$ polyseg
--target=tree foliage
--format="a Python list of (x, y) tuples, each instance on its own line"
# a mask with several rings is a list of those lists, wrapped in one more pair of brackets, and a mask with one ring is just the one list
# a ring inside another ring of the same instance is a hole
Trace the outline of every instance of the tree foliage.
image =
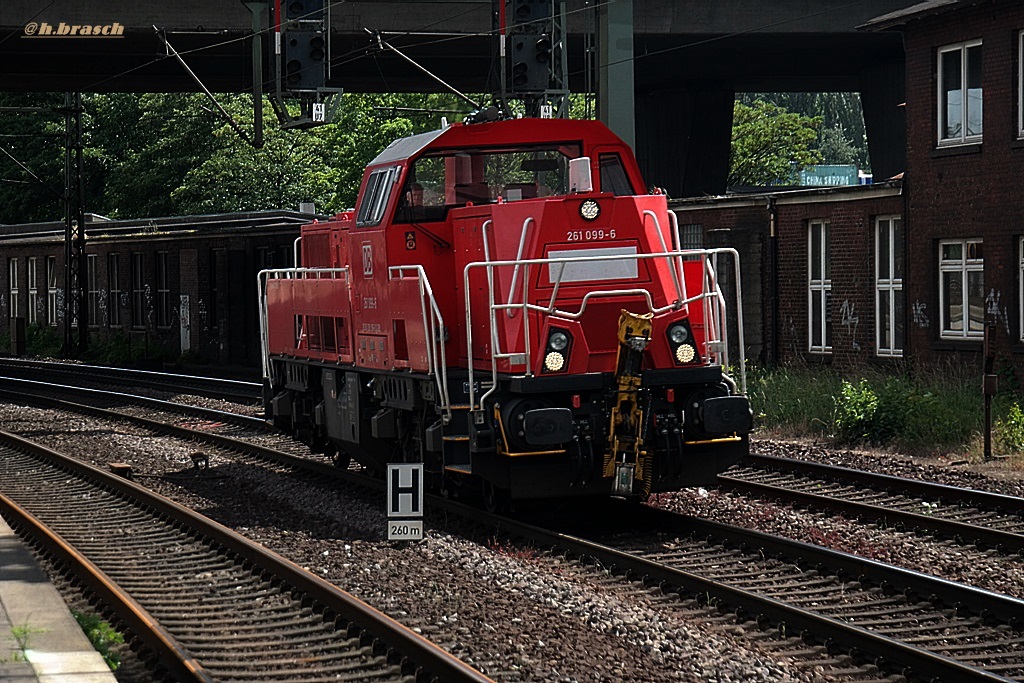
[[(452, 97), (443, 95), (343, 95), (336, 124), (303, 130), (284, 130), (277, 126), (271, 106), (264, 104), (264, 147), (256, 150), (240, 137), (201, 94), (97, 94), (84, 97), (85, 116), (86, 210), (120, 219), (298, 207), (299, 202), (314, 202), (319, 212), (332, 212), (353, 206), (365, 165), (396, 137), (437, 128), (443, 111), (454, 120), (462, 117)], [(5, 155), (0, 154), (0, 211), (0, 224), (62, 219), (64, 210), (59, 194), (63, 191), (63, 114), (0, 113), (0, 131), (19, 137), (0, 137), (0, 144), (57, 192), (48, 191)], [(252, 97), (221, 94), (217, 100), (252, 137)], [(7, 106), (63, 106), (63, 95), (34, 94), (0, 96), (0, 103)], [(427, 108), (434, 113), (418, 115), (414, 108)]]
[(790, 112), (776, 105), (756, 99), (751, 105), (736, 101), (734, 111), (728, 184), (732, 186), (756, 186), (796, 184), (799, 170), (822, 160), (821, 154), (814, 146), (822, 121), (821, 117), (812, 117)]
[(784, 92), (780, 93), (743, 93), (738, 98), (742, 103), (749, 105), (758, 100), (769, 102), (789, 111), (809, 116), (821, 116), (822, 122), (815, 147), (821, 151), (824, 164), (854, 164), (863, 169), (870, 168), (865, 124), (860, 96), (858, 92)]

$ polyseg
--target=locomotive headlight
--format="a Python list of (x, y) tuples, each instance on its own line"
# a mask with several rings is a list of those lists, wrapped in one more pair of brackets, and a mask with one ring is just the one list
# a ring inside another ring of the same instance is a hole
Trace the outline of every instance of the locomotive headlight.
[(685, 326), (681, 325), (674, 325), (669, 330), (669, 339), (674, 344), (681, 344), (687, 340), (689, 336), (689, 334)]
[(683, 344), (677, 348), (675, 354), (677, 360), (681, 363), (688, 363), (692, 361), (696, 354), (694, 347), (688, 344)]
[(565, 364), (565, 356), (561, 353), (557, 351), (550, 351), (545, 357), (544, 363), (545, 369), (551, 372), (556, 372), (561, 370)]
[(568, 335), (564, 332), (556, 330), (549, 335), (548, 342), (548, 346), (555, 351), (564, 351), (568, 345), (569, 341)]
[(591, 221), (595, 220), (600, 216), (601, 210), (600, 206), (596, 201), (589, 199), (581, 203), (579, 210), (580, 215), (584, 220)]

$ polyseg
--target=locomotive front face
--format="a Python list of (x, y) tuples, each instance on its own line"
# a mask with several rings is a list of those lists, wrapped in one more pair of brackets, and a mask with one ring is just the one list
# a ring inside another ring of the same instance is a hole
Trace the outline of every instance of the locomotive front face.
[(278, 424), (325, 451), (346, 453), (377, 470), (393, 459), (424, 462), (437, 486), (480, 485), (514, 499), (616, 494), (635, 497), (707, 482), (746, 453), (751, 411), (746, 398), (726, 372), (730, 315), (717, 278), (719, 256), (734, 258), (732, 250), (679, 251), (677, 227), (662, 195), (635, 194), (644, 186), (630, 149), (597, 122), (520, 120), (461, 126), (411, 137), (390, 146), (368, 167), (355, 211), (303, 230), (303, 255), (310, 267), (261, 274), (269, 409)]

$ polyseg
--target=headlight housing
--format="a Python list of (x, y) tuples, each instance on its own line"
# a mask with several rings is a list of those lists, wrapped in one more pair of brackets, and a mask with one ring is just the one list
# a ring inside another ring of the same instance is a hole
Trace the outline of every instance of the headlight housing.
[(572, 336), (567, 330), (556, 328), (551, 328), (548, 333), (542, 372), (553, 373), (565, 371), (568, 366), (569, 355), (572, 343)]
[(677, 365), (687, 365), (701, 362), (689, 320), (683, 319), (670, 324), (665, 332), (673, 359)]

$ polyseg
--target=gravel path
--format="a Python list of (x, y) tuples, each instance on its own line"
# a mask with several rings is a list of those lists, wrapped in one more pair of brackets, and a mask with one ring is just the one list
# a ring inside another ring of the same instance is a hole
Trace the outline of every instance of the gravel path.
[(827, 673), (757, 647), (762, 637), (726, 621), (709, 620), (707, 612), (638, 585), (625, 584), (600, 571), (581, 567), (496, 539), (478, 541), (461, 533), (445, 520), (427, 520), (428, 538), (417, 544), (393, 544), (382, 540), (385, 523), (382, 501), (301, 475), (285, 475), (269, 467), (227, 458), (211, 451), (210, 472), (195, 477), (190, 456), (197, 448), (173, 439), (150, 436), (136, 428), (26, 407), (0, 404), (0, 419), (6, 428), (103, 467), (116, 460), (134, 465), (138, 481), (257, 540), (416, 629), (501, 681), (828, 681)]

